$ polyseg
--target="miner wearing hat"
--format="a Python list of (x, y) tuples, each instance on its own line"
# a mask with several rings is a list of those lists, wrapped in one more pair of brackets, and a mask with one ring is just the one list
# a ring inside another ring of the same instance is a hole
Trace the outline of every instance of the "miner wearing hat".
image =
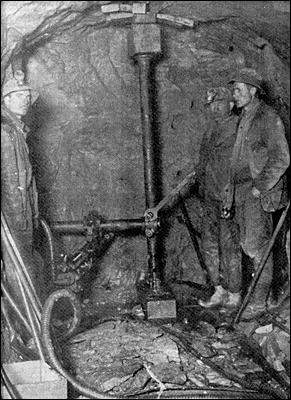
[[(37, 227), (38, 213), (37, 191), (34, 177), (33, 177), (26, 137), (28, 131), (22, 119), (26, 115), (31, 103), (31, 88), (24, 83), (24, 75), (22, 71), (17, 71), (14, 76), (3, 85), (2, 90), (1, 113), (1, 210), (4, 215), (13, 238), (27, 268), (33, 282), (36, 284), (36, 269), (40, 267), (35, 265), (35, 256), (33, 256), (33, 229)], [(16, 278), (13, 271), (13, 265), (3, 245), (2, 250), (6, 279), (13, 294), (18, 301), (19, 294), (19, 290)]]
[(240, 304), (241, 276), (241, 253), (239, 243), (238, 227), (235, 221), (221, 218), (223, 202), (223, 189), (229, 180), (229, 166), (236, 135), (236, 126), (238, 118), (232, 111), (234, 104), (231, 92), (227, 87), (217, 87), (208, 90), (206, 104), (209, 108), (210, 116), (212, 122), (204, 135), (200, 148), (199, 170), (197, 175), (199, 182), (199, 190), (203, 198), (203, 228), (201, 236), (201, 244), (203, 256), (211, 276), (212, 281), (215, 287), (215, 293), (206, 301), (199, 300), (199, 304), (203, 307), (220, 307), (235, 308)]
[[(288, 146), (285, 136), (284, 126), (280, 118), (273, 109), (260, 99), (263, 90), (262, 85), (262, 79), (255, 70), (248, 68), (242, 68), (231, 80), (233, 95), (236, 105), (241, 112), (236, 132), (236, 140), (233, 147), (231, 159), (231, 174), (229, 183), (225, 186), (224, 195), (225, 216), (229, 215), (229, 211), (233, 206), (240, 233), (240, 244), (243, 251), (252, 261), (255, 272), (256, 271), (269, 243), (273, 232), (272, 219), (272, 212), (284, 207), (284, 174), (288, 167), (290, 159)], [(264, 310), (272, 278), (273, 262), (271, 253), (259, 278), (256, 288), (248, 306), (245, 310), (246, 314)]]

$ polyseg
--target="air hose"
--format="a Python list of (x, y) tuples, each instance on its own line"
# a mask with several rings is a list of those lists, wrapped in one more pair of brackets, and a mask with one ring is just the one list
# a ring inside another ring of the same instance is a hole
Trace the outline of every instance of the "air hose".
[(79, 326), (81, 313), (81, 309), (79, 301), (74, 293), (67, 289), (62, 289), (52, 293), (44, 303), (41, 323), (42, 329), (42, 338), (44, 349), (48, 358), (48, 362), (56, 371), (67, 379), (71, 384), (75, 390), (90, 398), (103, 399), (111, 399), (126, 398), (124, 397), (107, 395), (101, 392), (97, 391), (93, 388), (79, 382), (70, 374), (63, 367), (55, 354), (54, 348), (50, 333), (50, 328), (52, 312), (54, 306), (57, 301), (62, 298), (66, 298), (69, 299), (72, 305), (74, 313), (73, 321), (66, 337), (73, 334)]
[[(59, 299), (64, 298), (69, 299), (73, 307), (74, 313), (74, 318), (72, 324), (66, 337), (75, 333), (80, 323), (80, 304), (75, 294), (66, 288), (52, 293), (46, 301), (43, 307), (42, 322), (42, 335), (43, 345), (48, 359), (48, 363), (59, 373), (67, 379), (75, 389), (83, 395), (90, 398), (105, 399), (119, 399), (130, 398), (130, 395), (126, 396), (111, 396), (97, 391), (93, 388), (77, 381), (74, 377), (65, 370), (56, 356), (52, 339), (50, 333), (51, 318), (54, 305)], [(261, 385), (248, 383), (244, 380), (232, 374), (227, 372), (222, 368), (210, 360), (204, 358), (189, 342), (186, 338), (159, 324), (156, 324), (151, 322), (151, 324), (157, 326), (173, 337), (179, 340), (180, 343), (186, 350), (197, 358), (202, 360), (207, 365), (230, 380), (238, 383), (247, 391), (244, 391), (244, 397), (236, 397), (235, 392), (241, 396), (243, 391), (237, 391), (233, 390), (231, 397), (223, 397), (230, 395), (223, 390), (218, 390), (215, 394), (212, 390), (204, 389), (191, 391), (191, 394), (188, 394), (184, 391), (179, 391), (181, 394), (175, 394), (175, 398), (212, 398), (222, 399), (227, 398), (267, 398), (286, 399), (285, 394), (277, 389), (276, 390), (265, 383), (263, 388)], [(166, 390), (162, 393), (161, 398), (173, 396), (173, 391)], [(147, 398), (151, 398), (151, 394), (141, 394)]]
[(184, 389), (186, 390), (169, 389), (165, 391), (160, 394), (156, 391), (151, 393), (145, 393), (137, 396), (134, 398), (149, 399), (157, 398), (164, 399), (162, 398), (183, 399), (241, 399), (273, 399), (273, 397), (269, 397), (265, 394), (261, 394), (257, 392), (248, 390), (235, 389), (203, 388), (197, 388), (193, 389)]
[(53, 238), (51, 230), (49, 226), (46, 221), (42, 218), (40, 218), (40, 224), (42, 227), (46, 237), (48, 244), (49, 252), (50, 264), (52, 275), (52, 279), (54, 283), (55, 281), (55, 258), (54, 253)]

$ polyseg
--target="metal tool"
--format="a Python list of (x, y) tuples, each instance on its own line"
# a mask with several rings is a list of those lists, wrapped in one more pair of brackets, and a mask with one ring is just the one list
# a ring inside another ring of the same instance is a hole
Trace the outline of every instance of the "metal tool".
[(199, 244), (196, 236), (195, 231), (190, 218), (184, 201), (181, 195), (179, 197), (179, 203), (180, 207), (183, 217), (184, 222), (188, 230), (192, 243), (197, 255), (201, 268), (205, 271), (206, 275), (206, 279), (207, 285), (209, 289), (213, 288), (214, 290), (214, 283), (213, 283), (209, 269), (205, 262), (202, 254), (200, 250)]
[(243, 312), (254, 290), (262, 272), (270, 253), (275, 242), (277, 236), (283, 224), (288, 212), (290, 205), (290, 201), (289, 201), (286, 208), (285, 209), (281, 216), (267, 248), (264, 255), (263, 256), (256, 272), (246, 295), (238, 311), (234, 317), (232, 322), (231, 325), (233, 325), (239, 323), (241, 315)]

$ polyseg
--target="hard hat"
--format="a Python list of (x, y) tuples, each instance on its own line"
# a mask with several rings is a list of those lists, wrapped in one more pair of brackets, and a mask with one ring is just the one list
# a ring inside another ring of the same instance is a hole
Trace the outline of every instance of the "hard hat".
[(263, 91), (262, 82), (262, 78), (254, 69), (250, 68), (242, 68), (235, 73), (233, 77), (228, 83), (240, 82), (251, 85)]
[(2, 92), (3, 98), (9, 94), (14, 92), (25, 91), (31, 91), (32, 89), (31, 87), (25, 84), (24, 83), (24, 73), (20, 70), (19, 70), (15, 72), (14, 77), (8, 80), (3, 86), (3, 90)]

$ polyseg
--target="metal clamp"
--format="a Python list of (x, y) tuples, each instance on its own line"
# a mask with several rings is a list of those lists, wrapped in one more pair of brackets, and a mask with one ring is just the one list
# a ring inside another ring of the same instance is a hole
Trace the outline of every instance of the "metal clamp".
[(86, 237), (87, 241), (91, 242), (95, 237), (99, 237), (101, 234), (101, 223), (103, 219), (102, 218), (97, 212), (93, 210), (94, 211), (90, 211), (88, 215), (84, 217), (84, 225), (86, 229)]
[(157, 210), (154, 208), (150, 209), (147, 209), (144, 214), (145, 222), (145, 235), (148, 237), (153, 237), (156, 233), (160, 227), (160, 220), (157, 214)]

